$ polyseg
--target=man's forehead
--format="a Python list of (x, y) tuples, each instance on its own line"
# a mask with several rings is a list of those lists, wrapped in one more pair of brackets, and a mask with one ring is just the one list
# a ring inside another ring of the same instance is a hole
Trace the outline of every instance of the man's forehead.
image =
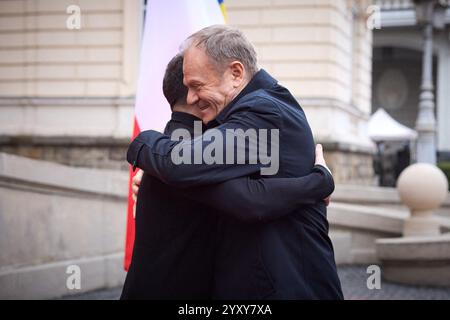
[(203, 79), (209, 76), (211, 72), (215, 70), (211, 64), (208, 58), (205, 53), (200, 50), (196, 48), (195, 50), (191, 51), (186, 51), (184, 56), (183, 63), (183, 72), (185, 81), (189, 81), (199, 79), (197, 80)]
[(183, 65), (183, 78), (185, 83), (192, 80), (196, 78), (200, 73), (198, 70), (197, 72), (197, 68), (193, 68), (192, 65), (187, 65), (189, 66)]
[(183, 59), (183, 69), (191, 69), (191, 68), (196, 66), (204, 61), (206, 56), (204, 52), (195, 47), (191, 47), (185, 51)]

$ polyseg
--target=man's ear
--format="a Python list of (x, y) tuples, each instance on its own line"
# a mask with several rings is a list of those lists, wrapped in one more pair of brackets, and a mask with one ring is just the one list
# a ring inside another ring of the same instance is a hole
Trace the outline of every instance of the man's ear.
[(230, 63), (230, 67), (231, 75), (234, 87), (239, 87), (244, 80), (245, 76), (245, 69), (242, 63), (238, 61), (234, 61)]

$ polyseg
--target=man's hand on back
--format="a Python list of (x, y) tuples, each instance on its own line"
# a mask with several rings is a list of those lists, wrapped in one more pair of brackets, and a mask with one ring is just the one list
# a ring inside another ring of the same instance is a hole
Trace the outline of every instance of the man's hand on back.
[(135, 218), (136, 214), (136, 207), (137, 197), (143, 174), (143, 172), (142, 170), (138, 170), (138, 171), (135, 175), (132, 180), (132, 197), (134, 201), (133, 212), (133, 218)]
[[(321, 165), (324, 167), (332, 174), (330, 169), (327, 167), (326, 162), (324, 158), (323, 152), (323, 148), (321, 144), (317, 144), (316, 146), (315, 153), (316, 156), (315, 165)], [(331, 196), (329, 196), (323, 200), (327, 206), (328, 206), (330, 202)]]

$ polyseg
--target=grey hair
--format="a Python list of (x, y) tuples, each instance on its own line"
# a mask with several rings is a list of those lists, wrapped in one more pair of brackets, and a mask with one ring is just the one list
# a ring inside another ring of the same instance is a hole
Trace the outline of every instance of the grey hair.
[(224, 25), (214, 25), (204, 28), (188, 37), (180, 47), (182, 55), (189, 48), (194, 45), (203, 48), (213, 64), (221, 71), (223, 70), (227, 63), (236, 60), (243, 64), (250, 78), (251, 78), (258, 72), (257, 61), (257, 55), (253, 46), (239, 29)]

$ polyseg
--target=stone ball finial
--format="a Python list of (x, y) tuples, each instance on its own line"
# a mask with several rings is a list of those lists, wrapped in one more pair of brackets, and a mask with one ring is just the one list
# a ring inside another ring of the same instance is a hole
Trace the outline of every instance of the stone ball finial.
[(400, 175), (397, 182), (397, 187), (401, 200), (412, 212), (417, 211), (430, 211), (439, 208), (448, 196), (448, 182), (446, 177), (442, 171), (437, 167), (433, 165), (425, 163), (417, 163), (406, 168)]

